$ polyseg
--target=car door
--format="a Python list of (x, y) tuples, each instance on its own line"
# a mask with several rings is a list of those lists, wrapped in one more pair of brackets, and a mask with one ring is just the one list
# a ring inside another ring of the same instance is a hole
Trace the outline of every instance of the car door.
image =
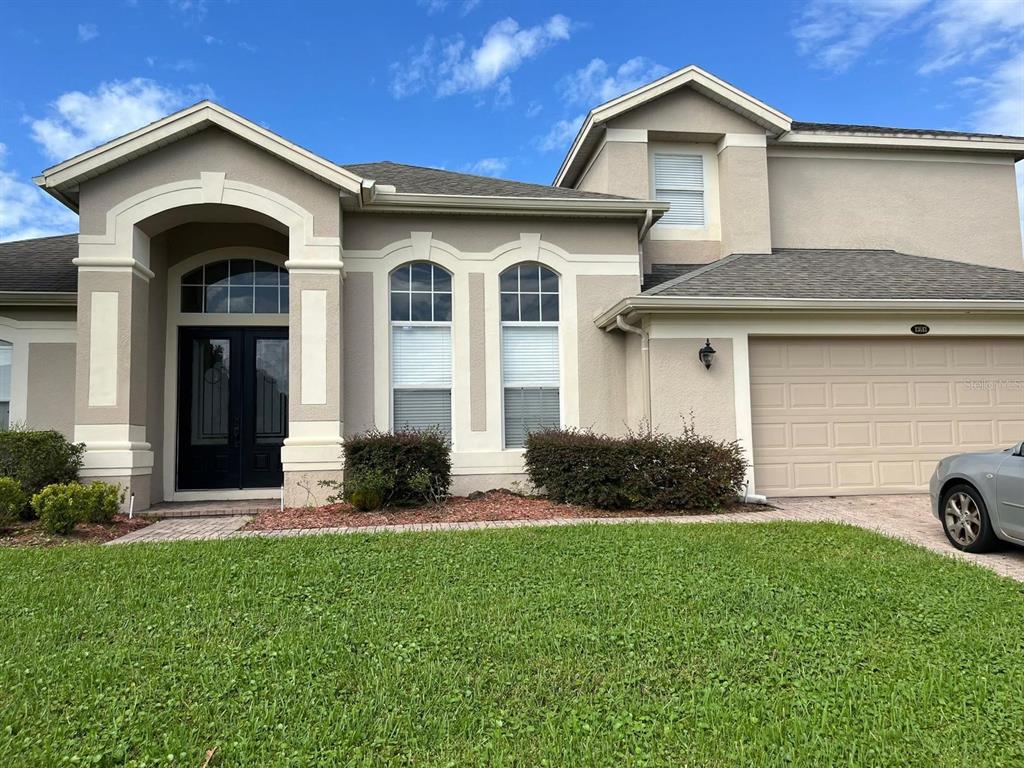
[(1020, 443), (1001, 464), (997, 470), (996, 489), (1000, 526), (1005, 534), (1024, 543), (1024, 443)]

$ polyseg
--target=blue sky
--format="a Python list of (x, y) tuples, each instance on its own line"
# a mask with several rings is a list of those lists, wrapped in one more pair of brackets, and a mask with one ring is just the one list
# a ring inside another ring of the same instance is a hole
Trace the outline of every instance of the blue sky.
[(0, 33), (0, 240), (76, 230), (75, 217), (33, 187), (31, 178), (50, 164), (207, 96), (325, 157), (342, 163), (391, 160), (549, 183), (582, 117), (591, 106), (674, 69), (694, 62), (797, 119), (1024, 134), (1024, 3), (1020, 0), (808, 0), (804, 2), (510, 2), (473, 0), (283, 3), (252, 0), (113, 0), (101, 3), (37, 2), (5, 5)]

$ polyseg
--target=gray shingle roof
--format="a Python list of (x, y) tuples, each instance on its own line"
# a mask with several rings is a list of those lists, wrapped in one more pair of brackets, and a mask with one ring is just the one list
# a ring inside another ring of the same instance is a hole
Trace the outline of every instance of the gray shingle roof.
[(72, 261), (78, 254), (78, 234), (64, 235), (0, 243), (0, 292), (76, 292), (78, 272)]
[(401, 193), (503, 197), (574, 199), (632, 199), (620, 196), (542, 185), (455, 172), (440, 169), (386, 162), (382, 162), (346, 165), (342, 166), (354, 174), (394, 187)]
[(644, 273), (642, 287), (644, 291), (698, 269), (708, 266), (707, 264), (653, 264), (649, 273)]
[(889, 250), (822, 250), (780, 249), (768, 254), (737, 254), (648, 289), (643, 296), (847, 299), (925, 299), (1024, 300), (1024, 272), (904, 254)]
[(796, 131), (812, 132), (816, 131), (857, 133), (892, 134), (963, 137), (984, 137), (1004, 139), (1018, 139), (1023, 137), (995, 134), (914, 128), (905, 128), (850, 124), (808, 122), (804, 121), (792, 121), (791, 130)]

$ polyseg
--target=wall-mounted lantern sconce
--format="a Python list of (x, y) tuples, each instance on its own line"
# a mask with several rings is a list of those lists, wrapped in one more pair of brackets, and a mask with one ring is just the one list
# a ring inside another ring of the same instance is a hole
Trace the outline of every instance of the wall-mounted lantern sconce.
[(710, 369), (713, 361), (716, 350), (711, 346), (709, 338), (707, 339), (705, 345), (699, 350), (699, 359), (706, 369)]

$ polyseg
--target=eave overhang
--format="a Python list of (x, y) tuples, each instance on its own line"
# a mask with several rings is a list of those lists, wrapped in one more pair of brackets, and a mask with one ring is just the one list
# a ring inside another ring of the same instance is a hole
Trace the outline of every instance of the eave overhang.
[(373, 197), (365, 195), (360, 199), (359, 210), (370, 212), (433, 213), (437, 214), (541, 216), (619, 218), (646, 220), (649, 215), (654, 222), (668, 210), (668, 204), (661, 201), (621, 199), (572, 199), (418, 194), (382, 191), (379, 185)]
[(868, 312), (896, 314), (907, 313), (911, 314), (923, 311), (957, 314), (978, 313), (1013, 313), (1024, 314), (1024, 300), (898, 299), (864, 299), (725, 297), (633, 296), (622, 299), (595, 318), (594, 322), (599, 328), (607, 330), (616, 326), (616, 317), (637, 315), (720, 314), (755, 313), (762, 310), (771, 312), (860, 314)]
[(73, 306), (77, 304), (77, 292), (45, 292), (23, 291), (0, 291), (0, 305), (37, 306)]

